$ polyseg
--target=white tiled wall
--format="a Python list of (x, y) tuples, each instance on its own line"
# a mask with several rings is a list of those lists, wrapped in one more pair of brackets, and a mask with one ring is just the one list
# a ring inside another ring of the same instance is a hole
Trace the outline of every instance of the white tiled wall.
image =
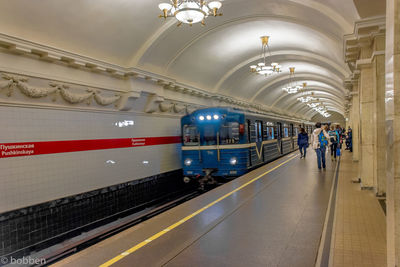
[[(180, 168), (180, 144), (102, 150), (8, 158), (0, 158), (0, 213), (87, 191), (157, 174)], [(140, 114), (124, 115), (113, 113), (101, 113), (13, 107), (0, 107), (0, 143), (17, 142), (95, 139), (103, 139), (138, 137), (179, 136), (180, 132), (179, 119), (174, 118)], [(119, 127), (114, 124), (124, 120), (134, 121), (134, 126)]]

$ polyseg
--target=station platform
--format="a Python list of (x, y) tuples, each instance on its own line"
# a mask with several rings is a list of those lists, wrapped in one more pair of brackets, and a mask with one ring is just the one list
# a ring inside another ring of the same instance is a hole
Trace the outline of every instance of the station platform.
[(298, 153), (292, 153), (174, 208), (56, 263), (52, 266), (216, 266), (314, 266), (316, 261), (335, 175), (336, 162), (331, 162), (328, 156), (326, 170), (319, 171), (316, 165), (315, 154), (310, 148), (306, 159), (300, 159)]

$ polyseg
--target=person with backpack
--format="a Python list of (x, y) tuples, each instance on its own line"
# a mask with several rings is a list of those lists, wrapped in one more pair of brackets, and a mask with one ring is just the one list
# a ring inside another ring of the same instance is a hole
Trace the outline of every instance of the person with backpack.
[(304, 128), (300, 128), (300, 132), (298, 135), (297, 144), (298, 144), (301, 155), (300, 159), (301, 158), (305, 158), (306, 156), (307, 147), (309, 146), (309, 140), (308, 135)]
[(317, 156), (317, 159), (318, 169), (321, 170), (321, 164), (325, 170), (326, 166), (326, 161), (325, 159), (326, 149), (329, 144), (329, 136), (327, 132), (323, 129), (321, 127), (321, 123), (317, 122), (315, 126), (316, 128), (313, 132), (311, 136), (311, 143), (313, 148), (316, 152)]
[(330, 144), (331, 156), (331, 161), (336, 160), (337, 156), (337, 150), (340, 140), (340, 136), (337, 129), (335, 131), (335, 128), (332, 124), (329, 133), (328, 131), (329, 138), (331, 145)]

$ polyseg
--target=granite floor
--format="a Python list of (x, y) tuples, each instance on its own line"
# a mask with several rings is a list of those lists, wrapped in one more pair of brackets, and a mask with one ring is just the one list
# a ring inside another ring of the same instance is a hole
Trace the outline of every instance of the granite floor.
[(358, 163), (352, 161), (351, 153), (347, 151), (343, 151), (339, 173), (333, 233), (331, 247), (330, 262), (329, 266), (337, 267), (342, 266), (348, 267), (353, 266), (361, 266), (365, 267), (369, 266), (380, 267), (387, 266), (386, 261), (386, 220), (384, 212), (378, 200), (375, 196), (373, 191), (367, 190), (361, 190), (359, 183), (352, 183), (353, 179), (357, 178)]

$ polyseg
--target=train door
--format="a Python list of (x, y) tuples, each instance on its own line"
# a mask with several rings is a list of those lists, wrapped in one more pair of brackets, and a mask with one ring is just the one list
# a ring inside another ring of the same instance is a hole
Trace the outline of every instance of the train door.
[(218, 146), (220, 141), (219, 134), (213, 125), (205, 125), (202, 129), (202, 140), (203, 148), (208, 147), (210, 148), (208, 149), (202, 149), (201, 152), (201, 158), (203, 162), (204, 166), (206, 166), (211, 169), (216, 168), (214, 169), (218, 168), (219, 156), (219, 151), (214, 148)]
[(258, 158), (258, 161), (264, 161), (263, 144), (262, 145), (263, 139), (263, 125), (262, 121), (255, 121), (256, 139), (256, 150)]
[(282, 154), (282, 137), (283, 133), (281, 132), (283, 132), (282, 123), (278, 122), (277, 125), (277, 142), (278, 146), (279, 154)]
[[(250, 144), (252, 143), (251, 133), (252, 134), (251, 128), (251, 124), (250, 120), (246, 120), (247, 137), (247, 141), (249, 145)], [(249, 162), (248, 160), (249, 166), (252, 166), (252, 159), (251, 155), (252, 155), (251, 151), (251, 147), (249, 147), (248, 152), (249, 155), (248, 156)]]
[(289, 133), (291, 137), (291, 144), (293, 150), (294, 148), (294, 128), (293, 124), (290, 124), (290, 133)]

